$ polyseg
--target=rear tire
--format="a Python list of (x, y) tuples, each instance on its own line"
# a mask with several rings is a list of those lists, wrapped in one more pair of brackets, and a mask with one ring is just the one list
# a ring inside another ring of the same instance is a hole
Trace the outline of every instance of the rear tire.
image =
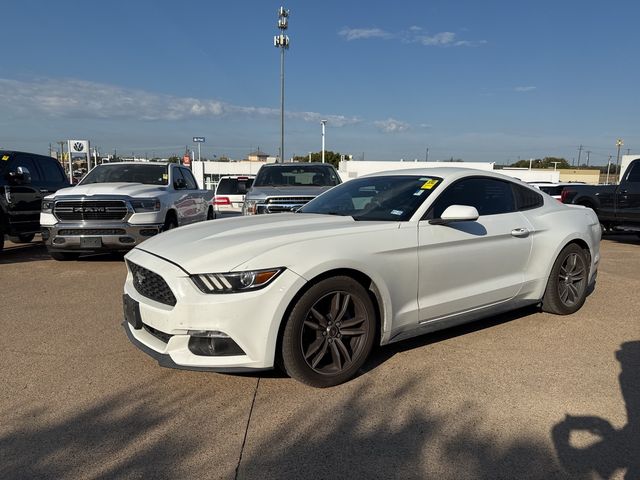
[(35, 235), (36, 234), (21, 234), (20, 236), (19, 234), (15, 240), (14, 239), (15, 243), (29, 243), (34, 239)]
[(212, 207), (211, 207), (208, 209), (207, 216), (206, 220), (211, 220), (215, 219), (215, 217), (214, 212)]
[(566, 315), (574, 313), (580, 309), (586, 300), (589, 270), (589, 265), (585, 251), (576, 244), (569, 244), (560, 253), (555, 262), (550, 275), (542, 302), (542, 310), (546, 312), (561, 315)]
[(323, 280), (312, 286), (297, 300), (286, 322), (282, 340), (282, 362), (287, 373), (293, 378), (307, 385), (323, 388), (340, 384), (354, 377), (371, 352), (376, 334), (376, 315), (371, 299), (363, 286), (351, 277), (339, 276)]
[(79, 258), (80, 254), (75, 252), (50, 252), (51, 257), (55, 260), (58, 261), (67, 261), (76, 260)]

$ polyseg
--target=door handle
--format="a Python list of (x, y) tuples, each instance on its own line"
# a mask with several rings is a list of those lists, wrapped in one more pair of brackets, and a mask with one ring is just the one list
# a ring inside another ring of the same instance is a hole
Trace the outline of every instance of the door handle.
[(528, 229), (524, 228), (516, 228), (511, 231), (511, 235), (515, 237), (526, 237), (530, 234), (529, 233)]

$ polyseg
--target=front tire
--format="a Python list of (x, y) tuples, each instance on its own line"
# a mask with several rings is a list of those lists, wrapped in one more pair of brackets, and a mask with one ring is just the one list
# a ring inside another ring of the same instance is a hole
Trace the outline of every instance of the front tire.
[(163, 231), (165, 231), (173, 229), (178, 227), (178, 223), (176, 217), (172, 214), (168, 214), (166, 218), (163, 227)]
[(570, 244), (561, 251), (555, 262), (550, 275), (542, 302), (542, 310), (546, 312), (561, 315), (566, 315), (574, 313), (580, 309), (586, 300), (589, 270), (589, 264), (584, 250), (575, 244)]
[(340, 384), (352, 378), (363, 365), (372, 349), (376, 331), (376, 315), (371, 299), (363, 286), (351, 277), (339, 276), (323, 280), (314, 285), (297, 300), (287, 320), (282, 339), (282, 359), (286, 372), (293, 378), (307, 385), (323, 388)]

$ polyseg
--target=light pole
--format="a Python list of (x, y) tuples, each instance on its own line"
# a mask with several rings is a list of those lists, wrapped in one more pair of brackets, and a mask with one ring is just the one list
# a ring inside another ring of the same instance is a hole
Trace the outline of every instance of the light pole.
[(325, 126), (327, 122), (327, 120), (321, 120), (322, 132), (322, 163), (325, 163)]
[(621, 146), (623, 146), (624, 145), (623, 140), (619, 138), (616, 142), (617, 150), (616, 170), (616, 174), (618, 175), (618, 183), (620, 183), (619, 172), (620, 172), (619, 168), (620, 156), (620, 152)]
[(609, 182), (610, 168), (611, 164), (611, 160), (612, 156), (610, 154), (609, 157), (607, 167), (607, 172), (606, 183), (608, 186)]
[(280, 34), (274, 37), (274, 46), (281, 49), (280, 75), (281, 85), (281, 127), (280, 162), (284, 162), (284, 54), (285, 50), (289, 48), (289, 37), (283, 33), (288, 29), (288, 22), (289, 10), (286, 10), (282, 5), (278, 11), (278, 27), (280, 30)]

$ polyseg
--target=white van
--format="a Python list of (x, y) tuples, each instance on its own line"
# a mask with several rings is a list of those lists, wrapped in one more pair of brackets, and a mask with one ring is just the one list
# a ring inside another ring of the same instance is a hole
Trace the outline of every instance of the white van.
[(230, 215), (241, 215), (246, 192), (252, 185), (256, 175), (230, 175), (221, 177), (216, 188), (213, 200), (214, 209), (216, 218), (221, 216)]

